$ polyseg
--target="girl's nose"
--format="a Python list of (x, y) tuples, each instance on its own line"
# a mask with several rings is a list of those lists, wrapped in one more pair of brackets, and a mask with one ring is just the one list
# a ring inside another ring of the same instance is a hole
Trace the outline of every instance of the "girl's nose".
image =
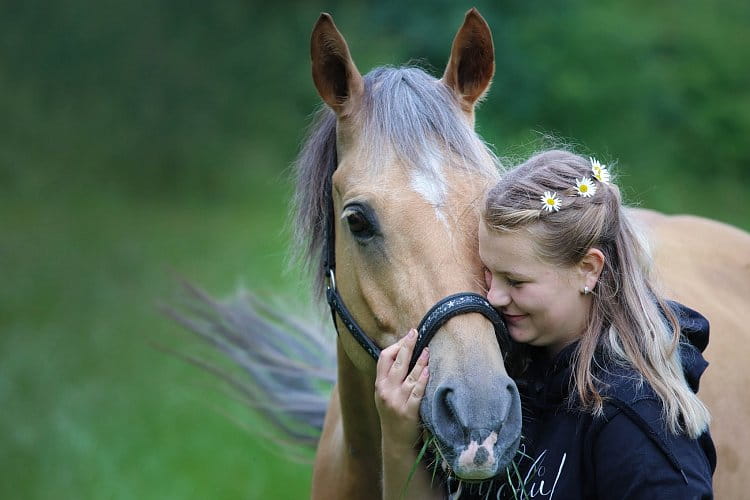
[(510, 302), (510, 296), (508, 292), (507, 287), (499, 286), (497, 282), (499, 280), (492, 280), (491, 286), (488, 291), (487, 299), (493, 307), (498, 308), (507, 306)]

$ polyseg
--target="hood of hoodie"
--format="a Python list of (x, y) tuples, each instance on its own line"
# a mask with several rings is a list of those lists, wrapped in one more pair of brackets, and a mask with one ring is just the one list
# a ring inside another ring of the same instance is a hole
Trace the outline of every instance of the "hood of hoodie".
[(692, 390), (697, 393), (699, 388), (699, 380), (709, 363), (701, 356), (708, 344), (710, 326), (707, 319), (696, 311), (676, 302), (668, 301), (679, 322), (684, 341), (680, 344), (680, 352), (686, 379)]

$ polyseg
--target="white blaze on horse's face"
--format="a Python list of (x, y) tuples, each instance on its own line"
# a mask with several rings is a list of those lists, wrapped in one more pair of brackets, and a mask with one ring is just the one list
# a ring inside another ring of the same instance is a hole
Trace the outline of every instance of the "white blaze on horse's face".
[[(417, 325), (429, 308), (444, 297), (459, 292), (483, 292), (483, 270), (478, 255), (478, 217), (484, 190), (496, 180), (497, 172), (493, 157), (473, 130), (473, 106), (488, 88), (495, 67), (490, 29), (473, 8), (455, 38), (450, 60), (442, 80), (437, 80), (414, 68), (377, 69), (362, 79), (349, 54), (348, 47), (330, 19), (322, 16), (313, 33), (313, 76), (320, 95), (337, 114), (336, 138), (338, 165), (332, 179), (337, 289), (358, 323), (382, 348), (391, 344)], [(481, 480), (503, 473), (516, 452), (521, 430), (520, 402), (515, 384), (507, 375), (492, 324), (482, 315), (474, 313), (452, 317), (430, 342), (430, 381), (420, 410), (424, 425), (437, 439), (439, 451), (454, 473), (462, 478)], [(362, 373), (374, 374), (375, 363), (341, 327), (340, 343), (349, 361)]]
[(440, 156), (435, 153), (426, 154), (424, 160), (430, 164), (430, 168), (422, 170), (415, 170), (411, 173), (410, 180), (410, 187), (434, 208), (437, 219), (441, 221), (450, 232), (450, 226), (445, 216), (444, 210), (447, 198), (448, 188), (443, 170)]

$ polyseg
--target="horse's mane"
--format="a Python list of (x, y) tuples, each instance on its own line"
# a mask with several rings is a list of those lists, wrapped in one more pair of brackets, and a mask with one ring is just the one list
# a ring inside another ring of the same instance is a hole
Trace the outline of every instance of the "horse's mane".
[[(368, 150), (361, 152), (373, 169), (378, 167), (386, 155), (394, 155), (402, 163), (432, 176), (439, 182), (442, 178), (439, 168), (446, 165), (469, 170), (488, 176), (495, 175), (499, 166), (497, 158), (461, 115), (462, 111), (453, 93), (438, 80), (417, 67), (379, 67), (364, 76), (365, 92), (357, 117), (368, 134)], [(331, 177), (336, 167), (336, 115), (325, 106), (316, 114), (300, 153), (295, 163), (296, 181), (293, 215), (296, 256), (306, 268), (312, 268), (314, 294), (321, 298), (324, 287), (323, 249), (325, 242), (325, 229), (328, 222), (327, 199), (331, 191)]]

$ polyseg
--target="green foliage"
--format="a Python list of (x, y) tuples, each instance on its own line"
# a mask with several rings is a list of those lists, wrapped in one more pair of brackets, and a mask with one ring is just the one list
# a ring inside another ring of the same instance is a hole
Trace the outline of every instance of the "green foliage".
[(557, 2), (544, 11), (517, 11), (502, 21), (501, 32), (506, 26), (511, 32), (497, 41), (498, 73), (495, 83), (495, 101), (508, 95), (511, 103), (521, 102), (523, 107), (493, 106), (482, 118), (482, 122), (500, 125), (488, 136), (513, 138), (500, 144), (500, 151), (517, 141), (517, 131), (539, 130), (550, 131), (573, 140), (609, 161), (617, 161), (621, 180), (633, 200), (663, 211), (698, 213), (750, 228), (750, 213), (742, 206), (750, 176), (750, 150), (742, 139), (750, 130), (750, 79), (742, 67), (750, 52), (750, 38), (744, 24), (750, 15), (750, 5), (739, 2), (712, 4), (691, 1), (654, 3), (630, 2)]
[[(412, 59), (439, 74), (447, 58), (451, 40), (467, 6), (448, 1), (382, 2), (287, 3), (282, 7), (231, 0), (185, 5), (177, 2), (116, 3), (70, 0), (45, 6), (32, 2), (0, 6), (3, 32), (0, 48), (0, 111), (11, 126), (0, 139), (0, 181), (7, 187), (55, 191), (73, 182), (96, 190), (106, 186), (148, 196), (241, 197), (252, 180), (249, 171), (282, 172), (292, 161), (306, 121), (318, 101), (309, 78), (308, 36), (319, 10), (331, 10), (346, 36), (362, 72), (380, 64), (399, 64)], [(619, 162), (626, 187), (632, 187), (634, 200), (665, 211), (688, 211), (720, 218), (747, 228), (750, 221), (739, 196), (720, 196), (725, 187), (748, 184), (750, 152), (744, 141), (750, 131), (750, 77), (743, 67), (750, 54), (750, 37), (746, 28), (750, 5), (740, 1), (634, 2), (559, 0), (548, 2), (476, 2), (494, 30), (498, 70), (491, 93), (479, 115), (480, 130), (500, 153), (518, 157), (540, 146), (539, 134), (550, 132), (581, 145), (605, 159)], [(651, 188), (677, 182), (681, 185), (675, 197)]]
[[(0, 449), (0, 498), (305, 498), (311, 470), (276, 457), (255, 437), (236, 428), (221, 412), (245, 418), (203, 373), (149, 347), (152, 341), (193, 349), (177, 327), (157, 314), (154, 303), (169, 296), (172, 269), (211, 290), (227, 293), (243, 278), (246, 285), (305, 299), (299, 269), (283, 275), (286, 238), (283, 228), (290, 189), (288, 169), (318, 99), (310, 79), (308, 37), (320, 10), (332, 12), (362, 73), (378, 65), (415, 61), (440, 75), (448, 56), (451, 40), (468, 6), (448, 0), (404, 2), (276, 2), (128, 2), (65, 0), (58, 2), (3, 2), (0, 7), (0, 270), (3, 280), (0, 298), (0, 423), (6, 431)], [(750, 76), (745, 67), (750, 57), (750, 4), (734, 0), (643, 2), (559, 0), (490, 2), (475, 2), (493, 28), (498, 68), (491, 93), (478, 113), (478, 129), (500, 154), (518, 158), (541, 146), (543, 134), (552, 133), (617, 166), (621, 186), (630, 200), (662, 211), (700, 214), (750, 229), (749, 189)]]

